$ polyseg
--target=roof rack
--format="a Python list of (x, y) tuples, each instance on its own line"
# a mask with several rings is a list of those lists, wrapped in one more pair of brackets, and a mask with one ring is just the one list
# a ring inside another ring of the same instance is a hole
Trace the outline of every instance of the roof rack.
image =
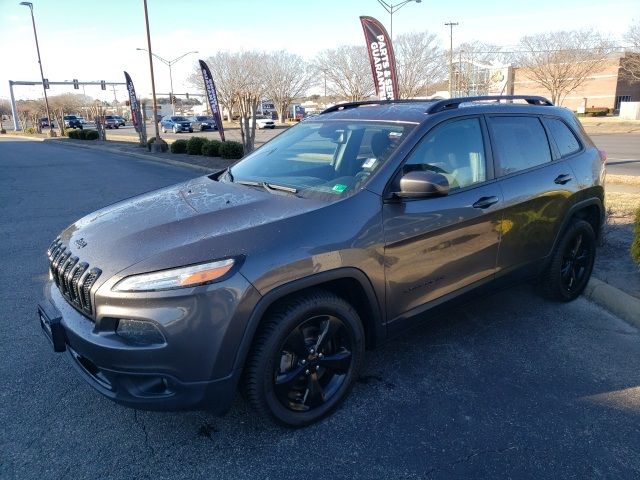
[(494, 101), (498, 102), (502, 101), (523, 100), (532, 105), (549, 106), (553, 106), (553, 103), (544, 97), (540, 96), (522, 95), (495, 95), (491, 96), (483, 96), (461, 97), (440, 100), (426, 99), (408, 99), (386, 100), (376, 100), (349, 102), (335, 105), (323, 110), (322, 114), (354, 108), (365, 105), (379, 105), (405, 103), (426, 103), (430, 104), (425, 113), (430, 114), (450, 109), (457, 108), (462, 104), (467, 103), (483, 101)]
[(374, 100), (364, 101), (350, 102), (339, 104), (337, 104), (326, 109), (321, 112), (322, 114), (327, 113), (358, 107), (364, 105), (382, 105), (386, 104), (409, 103), (418, 103), (420, 102), (433, 103), (434, 100), (422, 99), (399, 99), (395, 100)]
[(503, 95), (485, 96), (463, 97), (454, 98), (436, 101), (427, 109), (426, 113), (431, 114), (450, 109), (458, 108), (461, 104), (482, 101), (494, 101), (498, 102), (502, 101), (521, 100), (525, 100), (528, 104), (544, 106), (553, 106), (553, 103), (544, 97), (540, 96), (520, 95)]

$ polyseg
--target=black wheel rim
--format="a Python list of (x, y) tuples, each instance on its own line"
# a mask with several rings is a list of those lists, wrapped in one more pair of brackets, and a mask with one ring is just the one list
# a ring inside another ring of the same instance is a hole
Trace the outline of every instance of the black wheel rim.
[(332, 400), (343, 385), (352, 367), (353, 359), (353, 340), (343, 321), (337, 317), (330, 315), (319, 315), (310, 318), (293, 329), (283, 343), (276, 357), (273, 379), (273, 387), (276, 398), (285, 408), (297, 412), (303, 412), (318, 408)]
[(586, 236), (582, 233), (578, 233), (567, 246), (563, 256), (561, 270), (561, 281), (563, 289), (567, 292), (571, 293), (581, 288), (586, 280), (592, 263), (593, 253), (593, 247), (591, 239)]

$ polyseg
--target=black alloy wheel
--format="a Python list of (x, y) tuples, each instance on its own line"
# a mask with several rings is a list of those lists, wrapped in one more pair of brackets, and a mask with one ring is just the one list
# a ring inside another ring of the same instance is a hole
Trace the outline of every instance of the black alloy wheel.
[(353, 361), (353, 343), (342, 320), (332, 315), (319, 315), (310, 318), (292, 330), (284, 342), (274, 361), (274, 392), (281, 404), (292, 411), (308, 411), (329, 402), (343, 384)]
[(570, 301), (578, 297), (586, 287), (592, 272), (596, 253), (596, 237), (591, 224), (583, 220), (575, 220), (567, 228), (556, 248), (549, 265), (541, 278), (540, 287), (543, 294), (549, 299), (564, 301)]
[(580, 287), (581, 284), (585, 283), (585, 278), (593, 256), (592, 251), (592, 246), (589, 244), (591, 240), (581, 231), (568, 243), (563, 255), (561, 270), (561, 282), (564, 289), (569, 293), (573, 290)]
[(346, 396), (355, 379), (364, 355), (364, 333), (357, 312), (343, 299), (329, 292), (316, 291), (289, 301), (268, 318), (255, 341), (245, 369), (245, 392), (253, 407), (260, 413), (288, 426), (299, 427), (315, 422), (334, 410)]

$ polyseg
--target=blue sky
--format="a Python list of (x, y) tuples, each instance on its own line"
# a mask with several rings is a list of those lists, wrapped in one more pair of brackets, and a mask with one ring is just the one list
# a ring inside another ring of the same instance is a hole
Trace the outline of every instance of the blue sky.
[[(203, 58), (221, 50), (289, 50), (310, 59), (322, 49), (345, 44), (363, 43), (363, 35), (358, 19), (359, 15), (375, 16), (388, 27), (390, 15), (374, 0), (148, 0), (153, 51), (162, 57), (172, 59), (189, 50), (198, 50), (200, 54), (187, 56), (173, 67), (174, 91), (186, 91), (185, 79), (193, 69), (197, 58)], [(149, 72), (144, 52), (136, 51), (136, 47), (146, 48), (142, 0), (33, 0), (45, 76), (52, 80), (92, 80), (123, 81), (122, 69), (130, 73), (140, 94), (147, 95), (150, 90)], [(460, 23), (454, 30), (454, 44), (475, 40), (503, 45), (514, 45), (522, 35), (546, 31), (595, 27), (619, 41), (633, 18), (640, 19), (640, 0), (540, 0), (534, 1), (480, 0), (422, 0), (421, 4), (409, 3), (394, 14), (394, 34), (427, 30), (438, 35), (443, 45), (448, 45), (448, 28), (443, 24), (450, 20)], [(39, 74), (29, 10), (16, 0), (0, 0), (0, 97), (8, 97), (8, 80), (38, 80)], [(156, 83), (158, 92), (169, 91), (168, 68), (156, 61)], [(19, 97), (35, 97), (40, 94), (37, 88), (25, 87), (15, 93)], [(113, 91), (107, 94), (97, 89), (87, 89), (86, 94), (113, 100)], [(59, 87), (50, 94), (70, 91)], [(125, 93), (123, 89), (115, 93), (123, 100)]]

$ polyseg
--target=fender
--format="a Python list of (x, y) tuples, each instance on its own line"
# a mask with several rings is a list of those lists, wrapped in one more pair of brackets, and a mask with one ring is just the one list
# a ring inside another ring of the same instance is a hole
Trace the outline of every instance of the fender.
[(234, 376), (239, 377), (259, 325), (266, 310), (276, 301), (292, 293), (331, 281), (348, 278), (356, 280), (362, 287), (372, 308), (372, 322), (374, 341), (384, 338), (385, 331), (381, 312), (384, 312), (376, 295), (370, 280), (361, 270), (351, 267), (346, 267), (322, 272), (281, 285), (269, 291), (258, 301), (251, 314), (239, 347), (234, 364)]
[(579, 202), (571, 206), (564, 218), (561, 225), (556, 234), (549, 257), (550, 258), (568, 225), (571, 219), (572, 219), (576, 212), (588, 206), (595, 205), (598, 207), (599, 215), (600, 227), (596, 232), (596, 238), (600, 238), (600, 231), (604, 223), (604, 210), (601, 198), (593, 197)]

